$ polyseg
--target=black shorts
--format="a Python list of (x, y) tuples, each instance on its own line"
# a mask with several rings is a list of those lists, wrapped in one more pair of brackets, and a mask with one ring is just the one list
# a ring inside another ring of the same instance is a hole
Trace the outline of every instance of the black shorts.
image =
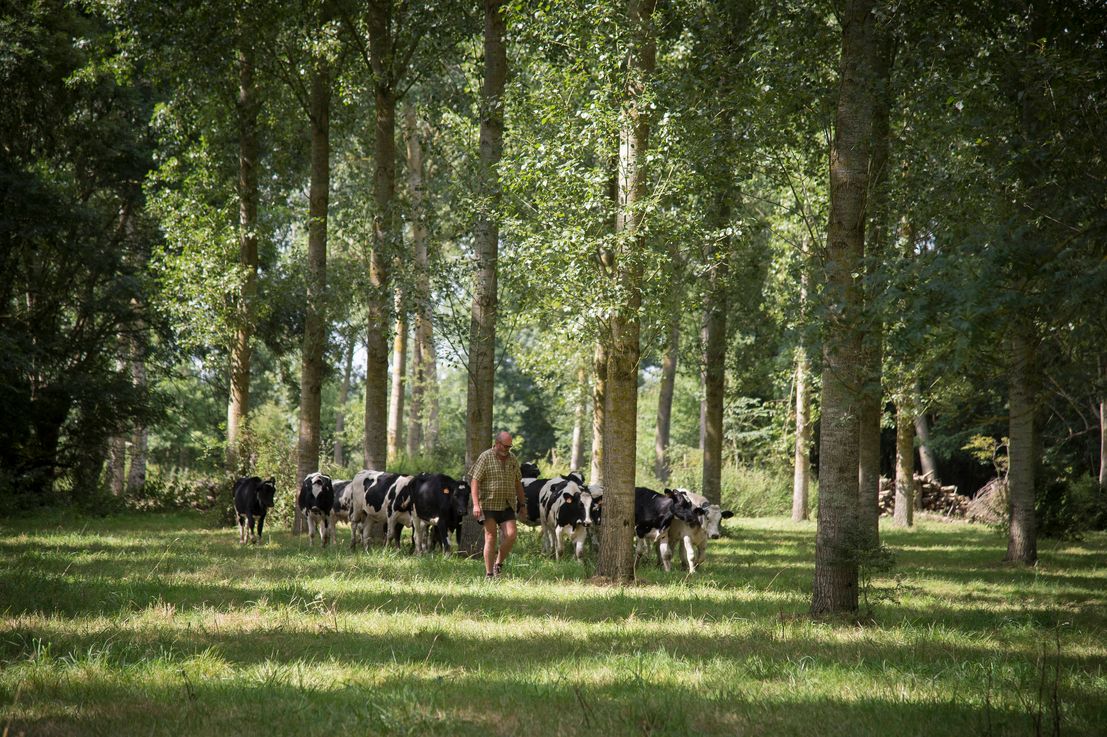
[(510, 507), (501, 510), (491, 511), (484, 511), (484, 516), (481, 521), (490, 519), (495, 521), (498, 525), (510, 520), (516, 520), (516, 513), (514, 509)]

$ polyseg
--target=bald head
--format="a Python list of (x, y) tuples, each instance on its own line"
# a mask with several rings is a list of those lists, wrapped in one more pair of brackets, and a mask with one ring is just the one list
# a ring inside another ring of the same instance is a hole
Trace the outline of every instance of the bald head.
[(494, 448), (496, 455), (502, 459), (506, 458), (512, 446), (512, 438), (511, 434), (505, 431), (500, 431), (495, 437)]

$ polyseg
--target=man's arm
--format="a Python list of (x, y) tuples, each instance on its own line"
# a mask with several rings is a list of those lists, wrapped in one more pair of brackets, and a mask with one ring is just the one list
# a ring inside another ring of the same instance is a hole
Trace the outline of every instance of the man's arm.
[(472, 506), (474, 518), (479, 520), (482, 515), (479, 500), (479, 483), (475, 477), (470, 480)]

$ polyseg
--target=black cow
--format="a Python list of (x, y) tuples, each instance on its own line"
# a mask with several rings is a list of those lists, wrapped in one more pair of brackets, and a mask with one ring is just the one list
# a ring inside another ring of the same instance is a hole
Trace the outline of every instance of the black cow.
[(423, 474), (416, 476), (409, 486), (414, 504), (413, 527), (416, 553), (424, 553), (429, 549), (431, 541), (426, 538), (429, 526), (435, 529), (434, 541), (441, 543), (444, 555), (450, 552), (449, 534), (451, 530), (460, 528), (461, 520), (468, 510), (469, 485), (464, 482), (459, 482), (444, 474)]
[[(235, 482), (233, 496), (236, 518), (240, 533), (240, 543), (247, 543), (247, 530), (248, 528), (250, 543), (256, 543), (262, 536), (264, 520), (268, 510), (274, 506), (275, 488), (275, 478), (264, 480), (256, 476), (240, 478)], [(257, 531), (255, 536), (255, 517), (257, 521)]]
[(319, 472), (306, 475), (302, 482), (297, 502), (297, 506), (307, 521), (309, 544), (313, 546), (316, 530), (318, 528), (322, 546), (325, 547), (334, 536), (335, 528), (334, 518), (335, 496), (331, 478)]
[(535, 479), (539, 477), (540, 473), (538, 466), (533, 463), (522, 463), (520, 466), (521, 479)]
[(667, 489), (662, 493), (643, 487), (635, 487), (635, 521), (637, 541), (636, 546), (636, 561), (641, 558), (650, 543), (658, 544), (660, 558), (665, 569), (669, 571), (669, 562), (671, 558), (668, 535), (669, 529), (675, 520), (680, 520), (688, 524), (698, 525), (699, 521), (693, 504), (686, 496), (677, 490)]

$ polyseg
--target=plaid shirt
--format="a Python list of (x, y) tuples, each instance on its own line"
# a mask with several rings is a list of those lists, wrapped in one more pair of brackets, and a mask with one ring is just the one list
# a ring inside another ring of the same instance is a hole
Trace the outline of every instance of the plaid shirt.
[(521, 480), (520, 466), (514, 455), (509, 452), (507, 458), (502, 462), (496, 457), (494, 448), (490, 448), (482, 453), (472, 467), (469, 479), (477, 481), (479, 488), (479, 500), (482, 511), (498, 511), (515, 507), (517, 496), (517, 485)]

